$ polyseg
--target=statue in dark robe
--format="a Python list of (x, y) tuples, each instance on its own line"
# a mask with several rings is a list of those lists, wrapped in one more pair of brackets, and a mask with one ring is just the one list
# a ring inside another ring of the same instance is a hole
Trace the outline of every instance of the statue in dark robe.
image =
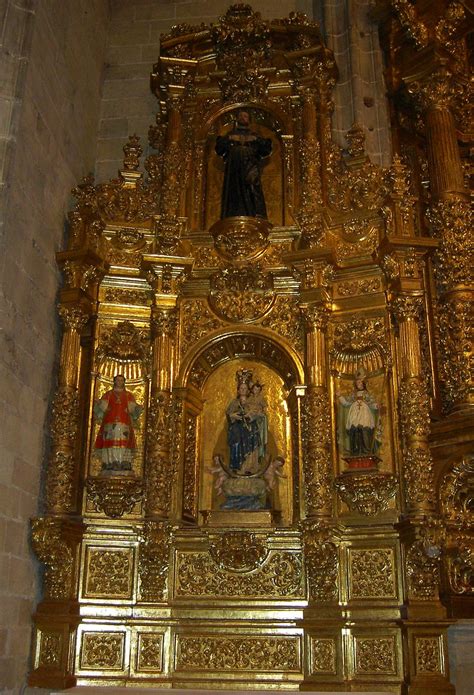
[(240, 216), (256, 217), (266, 219), (267, 215), (265, 201), (261, 184), (261, 160), (271, 154), (272, 144), (270, 138), (262, 138), (250, 129), (250, 117), (248, 112), (240, 110), (234, 129), (225, 135), (217, 137), (215, 152), (224, 159), (225, 165), (224, 181), (221, 202), (221, 218)]

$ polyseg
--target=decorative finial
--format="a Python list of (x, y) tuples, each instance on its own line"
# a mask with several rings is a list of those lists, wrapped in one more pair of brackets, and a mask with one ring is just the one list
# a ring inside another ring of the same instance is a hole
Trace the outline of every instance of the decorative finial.
[(348, 151), (351, 157), (356, 158), (363, 157), (365, 154), (365, 134), (362, 126), (356, 123), (354, 123), (351, 128), (346, 134), (346, 140), (348, 143)]
[(140, 137), (135, 134), (128, 137), (128, 142), (124, 145), (123, 150), (125, 155), (123, 160), (124, 170), (129, 171), (134, 171), (138, 169), (139, 165), (139, 160), (143, 150), (139, 143), (140, 143)]

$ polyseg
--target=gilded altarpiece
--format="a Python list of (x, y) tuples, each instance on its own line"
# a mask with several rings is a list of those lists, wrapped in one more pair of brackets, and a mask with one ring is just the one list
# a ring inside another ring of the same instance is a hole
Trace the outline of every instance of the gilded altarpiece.
[[(215, 25), (176, 26), (163, 40), (151, 83), (160, 107), (149, 132), (150, 154), (144, 159), (138, 136), (128, 138), (119, 177), (103, 184), (86, 177), (76, 188), (68, 245), (57, 257), (64, 274), (59, 310), (64, 326), (58, 389), (52, 408), (52, 448), (47, 472), (47, 513), (33, 522), (33, 548), (45, 566), (44, 597), (37, 610), (32, 684), (44, 686), (152, 684), (165, 687), (378, 690), (397, 693), (453, 692), (448, 679), (446, 636), (456, 602), (472, 598), (471, 560), (472, 466), (462, 446), (446, 468), (441, 433), (450, 431), (447, 417), (434, 432), (429, 419), (439, 400), (439, 350), (448, 329), (433, 323), (445, 302), (465, 300), (459, 288), (438, 300), (432, 271), (448, 243), (419, 222), (424, 200), (407, 163), (398, 153), (387, 170), (373, 165), (364, 152), (364, 129), (354, 124), (343, 150), (331, 138), (332, 91), (338, 77), (334, 56), (325, 45), (319, 27), (301, 14), (266, 22), (247, 5), (233, 5)], [(244, 173), (231, 151), (237, 142), (238, 157), (252, 149), (251, 169)], [(461, 398), (450, 380), (445, 403), (461, 412)], [(408, 22), (397, 5), (399, 29)]]

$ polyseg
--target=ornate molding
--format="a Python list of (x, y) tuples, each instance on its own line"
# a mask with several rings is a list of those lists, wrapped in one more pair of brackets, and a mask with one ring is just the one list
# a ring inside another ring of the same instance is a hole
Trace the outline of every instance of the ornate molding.
[(398, 481), (394, 475), (383, 473), (370, 474), (354, 473), (344, 473), (337, 478), (335, 482), (335, 486), (339, 495), (352, 511), (356, 511), (366, 516), (370, 516), (378, 514), (386, 510), (390, 501), (396, 494)]
[(303, 538), (304, 556), (307, 578), (309, 597), (311, 601), (322, 603), (332, 603), (338, 601), (338, 553), (336, 545), (331, 540), (331, 530), (322, 523), (309, 521), (303, 524)]
[(148, 521), (144, 524), (140, 542), (138, 572), (140, 580), (140, 600), (148, 602), (164, 601), (167, 597), (168, 585), (169, 558), (171, 543), (171, 527), (166, 522)]
[(141, 501), (143, 494), (143, 484), (141, 480), (133, 477), (115, 476), (104, 477), (91, 477), (87, 479), (86, 483), (88, 495), (94, 506), (97, 512), (102, 512), (111, 518), (119, 518), (127, 513), (131, 513), (136, 504)]
[(177, 553), (176, 570), (176, 595), (182, 597), (186, 596), (199, 598), (212, 597), (294, 598), (303, 597), (302, 566), (301, 554), (287, 551), (272, 551), (260, 567), (254, 570), (237, 572), (219, 568), (207, 552), (182, 552)]
[(268, 556), (269, 552), (262, 539), (246, 531), (228, 531), (217, 537), (214, 537), (210, 542), (209, 551), (211, 556), (214, 561), (220, 568), (229, 572), (247, 572), (260, 568)]
[(38, 518), (31, 521), (32, 534), (31, 536), (33, 549), (40, 561), (45, 564), (45, 572), (44, 589), (46, 597), (55, 600), (65, 600), (70, 599), (73, 588), (74, 558), (73, 550), (65, 537), (65, 529), (64, 522), (57, 518)]

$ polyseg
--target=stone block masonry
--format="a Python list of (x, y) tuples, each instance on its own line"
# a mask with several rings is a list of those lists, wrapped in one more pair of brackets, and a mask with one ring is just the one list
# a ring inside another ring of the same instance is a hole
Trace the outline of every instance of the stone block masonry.
[(0, 689), (6, 693), (20, 692), (26, 681), (30, 653), (31, 616), (37, 600), (36, 567), (28, 542), (29, 518), (40, 513), (40, 479), (48, 447), (45, 425), (52, 392), (55, 388), (54, 365), (57, 358), (58, 332), (55, 305), (60, 279), (55, 260), (55, 252), (62, 248), (66, 213), (70, 206), (70, 190), (82, 176), (94, 169), (98, 119), (109, 7), (107, 0), (3, 0), (0, 4), (0, 17), (2, 42), (0, 56), (0, 224), (0, 438), (1, 454), (0, 477)]

